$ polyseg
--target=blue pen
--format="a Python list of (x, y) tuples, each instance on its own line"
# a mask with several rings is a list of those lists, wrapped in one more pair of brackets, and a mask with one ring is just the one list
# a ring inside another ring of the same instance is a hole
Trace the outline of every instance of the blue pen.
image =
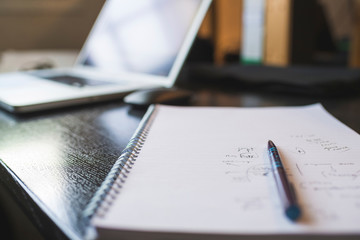
[(268, 142), (268, 151), (271, 164), (273, 171), (273, 173), (278, 191), (280, 196), (280, 198), (285, 210), (285, 214), (290, 220), (295, 221), (301, 216), (301, 211), (297, 203), (295, 193), (292, 188), (288, 180), (285, 170), (283, 166), (280, 158), (279, 153), (274, 143), (270, 139)]

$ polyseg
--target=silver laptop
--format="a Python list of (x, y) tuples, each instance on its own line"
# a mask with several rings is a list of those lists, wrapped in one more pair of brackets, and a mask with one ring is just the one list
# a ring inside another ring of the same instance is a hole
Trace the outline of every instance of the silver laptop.
[(172, 87), (183, 64), (205, 14), (212, 0), (107, 0), (104, 5), (79, 55), (74, 67), (70, 69), (56, 69), (5, 73), (0, 75), (0, 106), (11, 112), (28, 112), (85, 103), (112, 99), (121, 97), (134, 90), (158, 87)]

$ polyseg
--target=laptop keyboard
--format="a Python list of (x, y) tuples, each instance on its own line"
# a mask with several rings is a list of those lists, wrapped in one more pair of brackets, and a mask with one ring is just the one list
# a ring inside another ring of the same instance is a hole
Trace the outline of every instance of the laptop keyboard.
[(47, 77), (42, 77), (42, 78), (61, 83), (75, 87), (79, 87), (79, 88), (87, 86), (98, 86), (103, 85), (116, 84), (113, 82), (103, 81), (99, 80), (89, 79), (75, 76), (65, 75), (59, 75), (55, 76)]

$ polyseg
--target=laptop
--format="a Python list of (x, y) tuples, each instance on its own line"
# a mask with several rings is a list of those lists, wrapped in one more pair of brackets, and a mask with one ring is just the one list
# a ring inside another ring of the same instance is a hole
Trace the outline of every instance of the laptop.
[(212, 0), (107, 0), (104, 5), (77, 59), (75, 66), (69, 69), (55, 69), (18, 72), (12, 72), (0, 74), (0, 106), (11, 112), (23, 113), (74, 105), (120, 98), (135, 90), (162, 87), (169, 88), (173, 86), (209, 6)]

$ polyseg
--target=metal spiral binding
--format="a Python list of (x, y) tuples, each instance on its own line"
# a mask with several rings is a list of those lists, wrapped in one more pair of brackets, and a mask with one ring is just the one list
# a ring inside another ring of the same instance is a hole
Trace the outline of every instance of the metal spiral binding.
[(147, 137), (156, 112), (155, 113), (156, 107), (151, 105), (143, 118), (134, 134), (126, 147), (122, 152), (120, 156), (113, 166), (108, 175), (104, 181), (101, 186), (85, 209), (84, 214), (84, 219), (88, 222), (95, 215), (103, 218), (111, 206), (114, 200), (120, 192), (122, 187), (126, 180), (134, 165), (139, 154), (141, 149), (145, 142)]

